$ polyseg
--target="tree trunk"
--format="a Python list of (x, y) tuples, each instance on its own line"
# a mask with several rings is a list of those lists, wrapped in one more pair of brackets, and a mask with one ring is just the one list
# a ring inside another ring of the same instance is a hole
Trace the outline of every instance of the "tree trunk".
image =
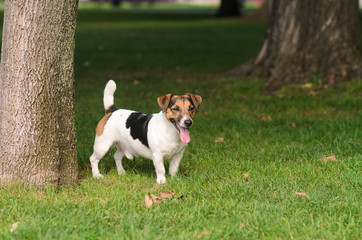
[(337, 0), (333, 1), (327, 0), (273, 0), (271, 18), (264, 42), (257, 56), (248, 62), (230, 71), (230, 75), (250, 76), (255, 75), (269, 78), (264, 87), (269, 90), (275, 90), (286, 84), (299, 84), (313, 81), (322, 87), (327, 87), (345, 80), (362, 77), (362, 59), (360, 45), (360, 33), (358, 0)]
[(251, 13), (247, 18), (251, 20), (269, 20), (270, 12), (271, 14), (272, 4), (273, 0), (263, 0), (262, 4), (259, 9), (256, 10)]
[(119, 7), (122, 1), (123, 0), (112, 0), (111, 3), (112, 1), (112, 6), (115, 7)]
[(221, 3), (218, 11), (217, 16), (223, 17), (238, 16), (240, 15), (239, 5), (238, 0), (221, 0)]
[(21, 182), (41, 186), (47, 184), (55, 185), (75, 182), (78, 176), (77, 161), (75, 120), (74, 107), (74, 65), (75, 30), (78, 0), (60, 0), (56, 1), (42, 0), (33, 1), (21, 0), (7, 0), (5, 5), (2, 48), (0, 72), (0, 183), (11, 182)]

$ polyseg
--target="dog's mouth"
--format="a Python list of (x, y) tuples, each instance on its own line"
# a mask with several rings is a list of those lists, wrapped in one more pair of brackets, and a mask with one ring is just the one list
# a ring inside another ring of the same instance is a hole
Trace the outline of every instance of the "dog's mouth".
[(171, 122), (175, 127), (179, 133), (181, 141), (184, 143), (189, 143), (191, 139), (190, 140), (189, 128), (185, 128), (178, 125), (174, 119), (171, 119)]

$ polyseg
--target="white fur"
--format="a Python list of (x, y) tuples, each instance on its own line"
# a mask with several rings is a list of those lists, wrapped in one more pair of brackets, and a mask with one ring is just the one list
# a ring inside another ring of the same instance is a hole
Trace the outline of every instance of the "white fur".
[(104, 92), (103, 102), (104, 104), (104, 108), (107, 109), (114, 104), (114, 98), (113, 96), (116, 89), (116, 84), (113, 80), (109, 80), (107, 84), (106, 85)]
[[(117, 150), (114, 156), (116, 163), (118, 174), (124, 174), (125, 171), (122, 165), (122, 159), (124, 155), (129, 159), (139, 156), (153, 160), (157, 176), (157, 183), (161, 184), (166, 182), (164, 162), (165, 159), (171, 159), (169, 169), (169, 173), (172, 177), (176, 174), (185, 148), (187, 144), (181, 142), (178, 132), (174, 126), (167, 120), (165, 115), (162, 111), (153, 115), (149, 122), (147, 136), (149, 148), (144, 145), (137, 139), (133, 139), (130, 133), (130, 128), (126, 129), (126, 122), (128, 118), (133, 111), (121, 109), (112, 113), (106, 124), (102, 135), (95, 138), (94, 148), (94, 152), (90, 158), (92, 169), (93, 178), (99, 178), (103, 176), (99, 173), (98, 165), (99, 161), (108, 151), (112, 146), (116, 146)], [(104, 104), (105, 108), (110, 107), (113, 103), (113, 95), (115, 88), (115, 84), (111, 79), (107, 84), (105, 89)], [(109, 97), (112, 93), (112, 98)]]

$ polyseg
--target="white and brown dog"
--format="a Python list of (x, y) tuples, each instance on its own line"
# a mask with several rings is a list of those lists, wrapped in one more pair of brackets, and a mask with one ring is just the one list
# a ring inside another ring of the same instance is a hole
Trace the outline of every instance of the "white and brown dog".
[(114, 100), (113, 95), (116, 89), (116, 85), (114, 81), (110, 80), (105, 87), (103, 100), (106, 113), (97, 126), (94, 147), (94, 151), (90, 159), (93, 177), (98, 178), (102, 177), (99, 171), (98, 166), (99, 161), (108, 151), (114, 145), (117, 149), (114, 158), (116, 163), (118, 174), (124, 174), (125, 171), (122, 165), (122, 159), (124, 155), (129, 159), (133, 159), (134, 155), (152, 159), (154, 164), (157, 176), (157, 183), (161, 184), (166, 182), (164, 162), (165, 159), (170, 159), (169, 175), (173, 176), (176, 174), (186, 146), (190, 140), (189, 128), (193, 125), (193, 118), (202, 101), (201, 96), (191, 94), (179, 95), (168, 94), (157, 98), (158, 103), (162, 110), (160, 113), (152, 114), (143, 114), (135, 111), (120, 109), (118, 111), (114, 105)]

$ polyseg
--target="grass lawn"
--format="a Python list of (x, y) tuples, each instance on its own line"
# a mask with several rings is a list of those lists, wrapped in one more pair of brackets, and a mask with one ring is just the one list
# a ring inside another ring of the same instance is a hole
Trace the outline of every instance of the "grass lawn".
[[(260, 22), (249, 23), (238, 19), (217, 19), (207, 15), (140, 13), (122, 11), (81, 9), (78, 18), (75, 64), (76, 74), (76, 112), (80, 181), (77, 187), (34, 189), (22, 186), (1, 186), (0, 191), (0, 239), (294, 239), (361, 239), (361, 202), (362, 138), (361, 119), (362, 115), (361, 80), (320, 92), (312, 91), (309, 85), (285, 88), (273, 95), (265, 95), (261, 89), (264, 80), (225, 79), (219, 74), (250, 58), (258, 52), (267, 24)], [(112, 150), (101, 160), (100, 168), (105, 177), (101, 180), (92, 180), (88, 159), (92, 152), (96, 124), (104, 114), (102, 99), (104, 86), (109, 79), (115, 80), (118, 88), (115, 94), (115, 103), (118, 108), (132, 109), (148, 113), (160, 111), (155, 98), (168, 93), (193, 93), (202, 95), (203, 101), (191, 132), (191, 141), (183, 158), (178, 175), (172, 179), (168, 176), (166, 185), (157, 185), (152, 161), (144, 159), (123, 160), (127, 175), (117, 176)], [(167, 191), (173, 191), (174, 195), (149, 208), (145, 207), (145, 194), (158, 196)]]

